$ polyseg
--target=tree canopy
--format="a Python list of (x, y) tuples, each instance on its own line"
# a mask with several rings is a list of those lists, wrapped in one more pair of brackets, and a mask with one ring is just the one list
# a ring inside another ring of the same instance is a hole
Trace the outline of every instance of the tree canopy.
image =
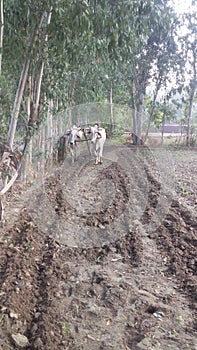
[[(139, 117), (145, 108), (144, 99), (148, 88), (152, 86), (152, 95), (153, 105), (156, 101), (159, 91), (177, 78), (177, 89), (184, 85), (189, 95), (192, 88), (196, 87), (196, 14), (189, 14), (181, 19), (179, 19), (167, 0), (127, 0), (121, 1), (99, 0), (44, 0), (40, 1), (36, 0), (1, 0), (4, 6), (4, 24), (1, 19), (1, 31), (3, 35), (1, 81), (1, 100), (0, 119), (4, 124), (3, 133), (7, 130), (11, 119), (16, 118), (16, 125), (25, 125), (26, 131), (33, 114), (37, 114), (33, 121), (42, 121), (45, 106), (52, 100), (56, 102), (57, 110), (78, 104), (108, 99), (111, 87), (113, 91), (113, 97), (116, 102), (125, 103), (137, 112), (138, 117), (133, 115), (134, 131), (140, 134), (142, 125)], [(182, 39), (177, 31), (178, 26), (184, 22), (188, 29), (188, 33)], [(183, 75), (180, 80), (180, 73), (184, 73), (184, 67), (187, 67), (189, 82), (185, 81)], [(27, 117), (26, 101), (29, 96), (31, 101), (31, 111)], [(28, 85), (31, 79), (31, 92)], [(180, 39), (177, 45), (177, 34)], [(194, 90), (193, 99), (195, 99), (195, 88)], [(17, 100), (21, 93), (21, 100)], [(38, 86), (41, 90), (38, 95)], [(20, 86), (23, 81), (25, 86)]]

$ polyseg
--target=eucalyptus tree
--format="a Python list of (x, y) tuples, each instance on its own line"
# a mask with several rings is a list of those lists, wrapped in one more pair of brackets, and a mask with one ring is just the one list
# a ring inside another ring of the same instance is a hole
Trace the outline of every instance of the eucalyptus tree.
[[(10, 2), (7, 11), (7, 18), (8, 24), (7, 29), (11, 40), (15, 40), (15, 45), (17, 45), (17, 58), (22, 67), (16, 93), (9, 129), (8, 136), (8, 144), (12, 149), (17, 124), (24, 92), (30, 68), (32, 62), (34, 58), (38, 55), (39, 43), (42, 39), (40, 39), (45, 31), (47, 20), (50, 12), (50, 8), (45, 2), (39, 3), (28, 3), (24, 4), (19, 0), (17, 4)], [(10, 53), (8, 49), (8, 57)], [(39, 86), (37, 86), (38, 92), (39, 90)], [(22, 55), (20, 52), (21, 49)]]
[(146, 107), (148, 111), (149, 115), (151, 115), (151, 122), (152, 122), (154, 126), (161, 130), (161, 142), (163, 145), (164, 133), (164, 127), (166, 122), (171, 122), (176, 120), (177, 116), (177, 114), (175, 106), (172, 102), (165, 99), (164, 101), (156, 101), (155, 104), (154, 109), (153, 111), (152, 104), (152, 99), (146, 97)]
[(0, 76), (1, 74), (2, 59), (3, 45), (3, 40), (4, 24), (4, 20), (3, 5), (3, 0), (0, 0)]
[[(3, 63), (4, 71), (20, 79), (14, 82), (16, 93), (7, 142), (12, 145), (18, 119), (22, 113), (30, 114), (24, 118), (28, 131), (43, 118), (38, 115), (43, 105), (51, 98), (64, 108), (69, 105), (88, 102), (109, 94), (111, 88), (113, 88), (115, 100), (120, 90), (129, 92), (131, 108), (139, 113), (133, 115), (134, 123), (134, 131), (139, 135), (141, 131), (141, 122), (140, 117), (143, 107), (143, 101), (146, 88), (151, 79), (155, 79), (158, 90), (166, 78), (175, 48), (172, 31), (173, 25), (173, 15), (165, 0), (148, 0), (144, 1), (134, 0), (115, 1), (109, 0), (96, 0), (82, 1), (64, 0), (46, 1), (30, 0), (25, 3), (21, 0), (5, 0), (5, 41), (4, 45), (5, 59)], [(28, 113), (25, 106), (26, 97), (32, 102)], [(30, 90), (29, 81), (32, 81)]]
[[(38, 106), (48, 99), (58, 99), (63, 105), (72, 103), (81, 102), (80, 98), (86, 97), (92, 93), (92, 97), (95, 97), (94, 89), (97, 85), (92, 78), (93, 73), (98, 66), (98, 52), (104, 49), (106, 37), (102, 39), (102, 33), (98, 33), (101, 24), (103, 29), (106, 22), (102, 20), (105, 12), (106, 1), (97, 2), (93, 1), (68, 1), (64, 0), (48, 1), (29, 1), (24, 3), (22, 0), (7, 0), (5, 8), (6, 20), (5, 65), (5, 71), (10, 70), (15, 77), (20, 76), (18, 84), (15, 81), (16, 93), (8, 136), (8, 144), (12, 147), (14, 137), (19, 115), (22, 111), (21, 105), (23, 105), (24, 114), (30, 114), (25, 117), (28, 131), (29, 132), (34, 124), (41, 120), (37, 118), (38, 110)], [(31, 104), (30, 108), (25, 108), (25, 98), (31, 99)], [(84, 83), (88, 75), (88, 82)], [(42, 92), (41, 91), (41, 83), (43, 83)], [(44, 70), (44, 61), (45, 63), (45, 73)], [(88, 84), (91, 86), (88, 90)], [(42, 95), (42, 101), (39, 99)], [(96, 82), (96, 75), (94, 75)]]
[[(185, 14), (182, 19), (186, 31), (185, 35), (180, 37), (181, 49), (181, 53), (183, 62), (184, 72), (183, 70), (184, 78), (184, 86), (183, 93), (185, 90), (185, 93), (188, 98), (187, 121), (187, 133), (186, 146), (190, 146), (191, 139), (192, 119), (192, 112), (197, 90), (197, 16), (196, 11)], [(196, 1), (193, 2), (196, 3)]]
[(172, 9), (167, 5), (167, 1), (163, 0), (152, 0), (150, 1), (126, 1), (124, 9), (124, 21), (118, 12), (122, 11), (114, 7), (117, 17), (122, 19), (120, 25), (121, 31), (118, 36), (118, 42), (120, 46), (118, 62), (118, 67), (127, 86), (130, 96), (130, 102), (133, 112), (133, 128), (135, 134), (141, 137), (142, 119), (144, 104), (144, 98), (147, 87), (150, 83), (155, 89), (154, 100), (155, 102), (159, 89), (165, 85), (167, 80), (170, 76), (170, 74), (175, 68), (174, 61), (177, 49), (174, 38), (174, 32), (176, 21), (176, 16)]
[(70, 2), (69, 8), (65, 7), (59, 16), (59, 8), (54, 9), (50, 27), (52, 40), (49, 41), (48, 73), (46, 77), (46, 84), (49, 94), (56, 94), (63, 100), (63, 105), (68, 104), (77, 104), (92, 101), (106, 90), (106, 76), (112, 65), (109, 59), (108, 50), (108, 46), (110, 39), (108, 36), (108, 31), (109, 23), (114, 21), (107, 1), (101, 1), (89, 0), (91, 1)]

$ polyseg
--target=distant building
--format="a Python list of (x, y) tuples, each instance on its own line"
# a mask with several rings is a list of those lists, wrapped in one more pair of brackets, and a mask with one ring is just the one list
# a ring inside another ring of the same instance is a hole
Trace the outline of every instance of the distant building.
[(186, 131), (186, 125), (174, 124), (165, 124), (164, 127), (164, 133), (181, 133), (181, 131), (184, 132)]

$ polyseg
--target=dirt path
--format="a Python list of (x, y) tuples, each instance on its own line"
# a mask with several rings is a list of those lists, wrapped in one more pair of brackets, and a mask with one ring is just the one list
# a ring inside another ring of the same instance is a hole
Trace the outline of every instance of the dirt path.
[[(186, 196), (180, 188), (180, 181), (187, 181), (188, 172), (197, 169), (197, 162), (194, 153), (190, 152), (184, 157), (177, 150), (175, 158), (175, 185), (176, 193), (170, 191), (168, 182), (163, 183), (162, 167), (151, 153), (143, 149), (139, 152), (132, 148), (128, 149), (124, 159), (121, 155), (124, 150), (114, 151), (114, 158), (110, 147), (108, 154), (114, 159), (108, 160), (98, 169), (91, 163), (82, 157), (76, 168), (64, 167), (64, 172), (57, 170), (44, 181), (44, 188), (37, 197), (36, 186), (25, 198), (32, 202), (18, 215), (18, 209), (24, 207), (24, 196), (19, 196), (16, 207), (9, 212), (10, 219), (0, 233), (0, 304), (1, 308), (0, 321), (0, 349), (7, 350), (22, 348), (29, 350), (78, 349), (156, 350), (163, 349), (197, 350), (196, 335), (196, 246), (197, 220), (193, 202), (197, 181), (190, 187), (195, 190)], [(102, 189), (99, 194), (91, 189), (98, 187)], [(23, 343), (15, 336), (24, 335)], [(156, 220), (154, 215), (160, 207)], [(155, 231), (150, 228), (155, 224)]]

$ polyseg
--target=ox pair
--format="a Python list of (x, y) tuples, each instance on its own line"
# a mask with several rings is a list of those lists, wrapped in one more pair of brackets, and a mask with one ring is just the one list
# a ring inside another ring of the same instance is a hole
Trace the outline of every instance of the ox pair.
[[(72, 159), (72, 163), (74, 163), (77, 158), (77, 150), (78, 148), (77, 143), (78, 141), (82, 141), (83, 135), (84, 135), (86, 142), (87, 140), (88, 149), (91, 155), (94, 153), (96, 157), (95, 162), (95, 164), (102, 164), (103, 149), (106, 138), (106, 133), (104, 128), (99, 127), (99, 126), (100, 125), (96, 124), (93, 126), (88, 127), (90, 128), (83, 129), (74, 125), (71, 130), (69, 130), (66, 134), (66, 138), (67, 136), (66, 142), (69, 147)], [(89, 135), (89, 139), (91, 143), (91, 147), (89, 148), (88, 142), (87, 135)]]

